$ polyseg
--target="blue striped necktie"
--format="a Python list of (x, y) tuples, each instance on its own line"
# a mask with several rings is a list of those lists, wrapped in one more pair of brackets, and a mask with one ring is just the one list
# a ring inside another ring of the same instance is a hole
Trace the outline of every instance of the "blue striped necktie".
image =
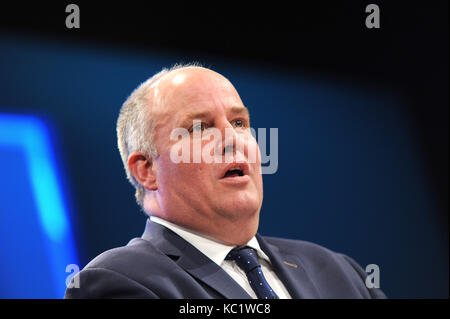
[(261, 266), (257, 258), (257, 254), (255, 250), (251, 248), (246, 246), (246, 247), (235, 248), (226, 256), (226, 260), (234, 260), (241, 269), (245, 272), (250, 284), (258, 299), (279, 299), (279, 298), (270, 286), (266, 280), (264, 276), (262, 271)]

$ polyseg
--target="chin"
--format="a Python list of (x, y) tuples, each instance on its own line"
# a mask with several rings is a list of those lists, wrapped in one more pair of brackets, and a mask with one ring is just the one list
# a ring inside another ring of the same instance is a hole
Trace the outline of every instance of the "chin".
[(241, 218), (245, 216), (247, 217), (251, 217), (258, 213), (260, 208), (261, 204), (257, 195), (250, 196), (247, 194), (243, 196), (242, 195), (227, 199), (223, 206), (223, 210), (226, 214), (235, 218)]

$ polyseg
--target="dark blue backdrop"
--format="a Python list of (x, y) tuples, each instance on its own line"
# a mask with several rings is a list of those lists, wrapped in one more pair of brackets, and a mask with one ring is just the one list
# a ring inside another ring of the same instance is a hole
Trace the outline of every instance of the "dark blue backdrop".
[[(373, 263), (379, 265), (381, 273), (381, 287), (389, 297), (406, 298), (448, 297), (448, 235), (440, 223), (432, 182), (426, 177), (423, 156), (416, 142), (416, 128), (405, 106), (405, 97), (389, 88), (350, 78), (328, 78), (305, 72), (296, 75), (262, 65), (258, 66), (200, 56), (198, 60), (229, 78), (250, 110), (253, 128), (279, 128), (279, 164), (277, 174), (264, 176), (264, 200), (259, 231), (263, 234), (311, 241), (351, 256), (363, 266)], [(124, 48), (75, 44), (0, 33), (0, 117), (5, 114), (22, 114), (42, 119), (50, 131), (60, 182), (71, 223), (78, 259), (67, 263), (77, 263), (82, 267), (91, 259), (106, 249), (126, 244), (128, 240), (142, 233), (145, 217), (134, 202), (134, 189), (127, 183), (116, 144), (115, 125), (118, 112), (124, 100), (138, 84), (164, 67), (179, 62), (189, 62), (193, 57), (175, 53), (131, 51)], [(16, 185), (2, 182), (0, 192), (9, 198), (0, 205), (0, 216), (10, 216), (0, 219), (11, 231), (2, 233), (0, 256), (12, 269), (20, 264), (34, 273), (35, 286), (20, 281), (17, 275), (0, 277), (0, 297), (7, 298), (61, 297), (60, 291), (38, 289), (40, 281), (49, 271), (40, 254), (30, 255), (25, 248), (36, 240), (38, 229), (23, 224), (33, 209), (22, 203), (29, 201), (29, 176), (21, 171), (21, 157), (0, 144), (2, 175), (23, 181)]]

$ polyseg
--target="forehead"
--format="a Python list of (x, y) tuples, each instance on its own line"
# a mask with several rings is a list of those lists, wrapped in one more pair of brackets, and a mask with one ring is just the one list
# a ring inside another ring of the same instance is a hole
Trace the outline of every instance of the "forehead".
[(174, 71), (166, 75), (158, 84), (153, 93), (157, 102), (157, 113), (163, 115), (174, 115), (188, 112), (214, 110), (218, 111), (225, 110), (231, 106), (243, 105), (238, 93), (230, 82), (223, 76), (211, 70), (197, 67), (193, 67)]

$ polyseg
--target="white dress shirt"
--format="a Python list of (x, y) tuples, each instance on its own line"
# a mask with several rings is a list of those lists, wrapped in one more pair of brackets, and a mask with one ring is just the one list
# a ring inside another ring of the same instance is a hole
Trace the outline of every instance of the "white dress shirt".
[[(257, 299), (257, 296), (251, 287), (244, 271), (237, 265), (235, 261), (225, 259), (228, 254), (235, 246), (226, 245), (208, 237), (155, 216), (150, 216), (150, 220), (164, 226), (173, 231), (196, 248), (219, 266), (231, 276), (252, 298)], [(276, 274), (267, 255), (262, 251), (256, 238), (254, 236), (246, 245), (256, 250), (258, 257), (264, 276), (271, 287), (281, 299), (292, 299), (286, 288)]]

